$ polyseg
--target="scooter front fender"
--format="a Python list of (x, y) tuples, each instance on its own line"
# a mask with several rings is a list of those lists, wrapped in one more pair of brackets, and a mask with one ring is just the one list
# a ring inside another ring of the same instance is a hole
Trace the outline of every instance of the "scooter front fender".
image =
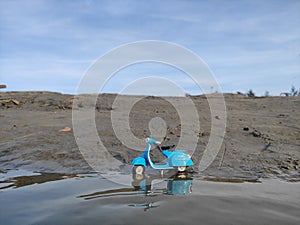
[(136, 157), (138, 158), (134, 158), (132, 162), (132, 165), (143, 165), (145, 168), (147, 165), (145, 158), (141, 157)]

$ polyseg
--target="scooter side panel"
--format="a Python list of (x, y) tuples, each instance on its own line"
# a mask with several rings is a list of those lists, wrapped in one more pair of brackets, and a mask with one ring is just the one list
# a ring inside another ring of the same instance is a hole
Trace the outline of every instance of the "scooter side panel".
[(168, 158), (169, 157), (174, 153), (172, 151), (164, 150), (163, 149), (162, 154)]
[(186, 166), (193, 166), (194, 165), (192, 159), (191, 161), (190, 157), (186, 164)]
[(170, 166), (174, 167), (183, 166), (192, 166), (193, 164), (192, 160), (191, 160), (187, 154), (180, 152), (176, 153), (175, 151), (170, 157), (168, 160)]

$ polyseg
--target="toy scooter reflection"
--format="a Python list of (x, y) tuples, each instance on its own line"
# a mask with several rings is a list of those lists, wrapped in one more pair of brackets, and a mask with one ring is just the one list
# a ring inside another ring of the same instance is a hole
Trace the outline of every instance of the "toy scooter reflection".
[(132, 185), (135, 189), (136, 190), (143, 191), (146, 195), (150, 195), (155, 192), (152, 191), (153, 187), (152, 182), (155, 180), (163, 180), (167, 182), (167, 187), (163, 189), (163, 194), (174, 195), (188, 195), (192, 193), (192, 188), (193, 178), (186, 173), (183, 174), (177, 174), (168, 178), (164, 178), (153, 176), (140, 175), (134, 174), (133, 177)]
[[(164, 149), (160, 147), (160, 142), (155, 140), (149, 137), (146, 139), (147, 143), (146, 147), (141, 157), (136, 157), (138, 158), (133, 159), (132, 163), (133, 165), (133, 174), (144, 174), (145, 168), (145, 167), (149, 166), (156, 170), (177, 169), (178, 172), (182, 172), (186, 171), (188, 166), (193, 166), (193, 162), (190, 155), (186, 154), (184, 150), (176, 150), (172, 151), (164, 150)], [(150, 153), (152, 144), (156, 144), (159, 149), (162, 153), (167, 159), (166, 163), (164, 164), (156, 164), (151, 160)]]
[[(161, 199), (160, 194), (175, 195), (188, 195), (192, 192), (192, 188), (193, 178), (186, 173), (180, 173), (182, 174), (177, 174), (166, 179), (158, 176), (146, 176), (145, 174), (139, 175), (137, 174), (133, 174), (133, 178), (132, 185), (136, 191), (139, 191), (145, 194), (145, 196), (148, 196), (148, 201), (140, 203), (128, 204), (128, 206), (142, 208), (146, 211), (160, 206), (155, 203)], [(157, 189), (159, 190), (154, 190), (152, 183), (155, 180), (163, 180), (167, 182), (167, 188)]]

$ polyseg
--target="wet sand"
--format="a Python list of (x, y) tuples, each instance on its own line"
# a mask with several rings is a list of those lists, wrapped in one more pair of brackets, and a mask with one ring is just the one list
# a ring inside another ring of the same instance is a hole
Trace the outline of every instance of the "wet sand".
[[(299, 165), (300, 153), (300, 97), (279, 97), (249, 98), (241, 95), (225, 94), (225, 99), (227, 111), (227, 124), (226, 133), (222, 148), (214, 161), (206, 171), (197, 174), (201, 177), (234, 178), (253, 179), (270, 177), (298, 181), (300, 177)], [(0, 119), (1, 123), (0, 138), (0, 170), (5, 171), (12, 169), (25, 169), (29, 171), (63, 173), (68, 174), (93, 172), (93, 170), (83, 158), (76, 144), (73, 132), (58, 132), (63, 128), (68, 127), (72, 128), (72, 105), (74, 96), (48, 92), (0, 92)], [(146, 97), (134, 105), (130, 113), (130, 128), (137, 138), (143, 138), (151, 135), (148, 126), (150, 120), (155, 117), (160, 117), (164, 119), (167, 125), (167, 131), (165, 145), (177, 144), (180, 134), (180, 120), (176, 109), (165, 99), (157, 97)], [(95, 109), (97, 129), (102, 142), (114, 157), (125, 164), (129, 165), (132, 159), (141, 153), (128, 148), (119, 141), (112, 128), (110, 116), (113, 109), (112, 105), (116, 95), (103, 94), (98, 96), (98, 101)], [(196, 165), (200, 159), (207, 144), (210, 134), (211, 117), (207, 100), (204, 96), (190, 96), (198, 111), (201, 128), (198, 133), (199, 139), (193, 158)], [(126, 95), (123, 99), (125, 105), (131, 97)], [(187, 99), (177, 97), (175, 101), (183, 102)], [(161, 156), (153, 154), (154, 159)], [(84, 103), (77, 107), (85, 107)], [(188, 144), (185, 149), (190, 150)], [(195, 165), (194, 171), (198, 172)]]

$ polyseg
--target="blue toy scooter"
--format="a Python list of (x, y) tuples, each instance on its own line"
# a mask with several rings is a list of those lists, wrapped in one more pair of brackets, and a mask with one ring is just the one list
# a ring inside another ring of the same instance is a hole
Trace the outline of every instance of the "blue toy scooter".
[[(186, 154), (184, 150), (178, 150), (170, 151), (162, 149), (160, 146), (161, 143), (153, 139), (148, 137), (146, 140), (147, 141), (147, 145), (141, 157), (136, 157), (138, 158), (133, 159), (132, 163), (133, 165), (133, 174), (143, 174), (146, 166), (150, 166), (154, 169), (159, 170), (173, 169), (177, 169), (178, 172), (185, 172), (188, 166), (193, 166), (193, 162), (190, 155)], [(157, 164), (153, 163), (150, 156), (150, 152), (152, 144), (156, 144), (164, 156), (167, 157), (167, 162), (164, 164)]]

